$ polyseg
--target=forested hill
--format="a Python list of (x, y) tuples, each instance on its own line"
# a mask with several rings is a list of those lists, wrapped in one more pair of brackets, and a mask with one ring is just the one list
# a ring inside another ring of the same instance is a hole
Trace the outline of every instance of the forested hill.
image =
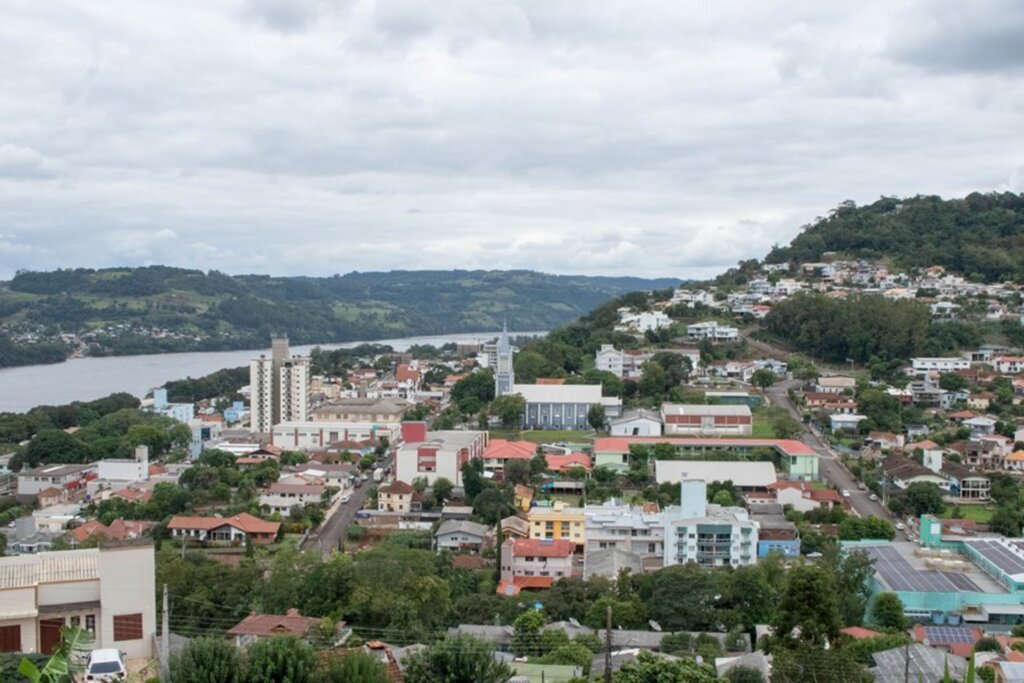
[(157, 266), (140, 268), (82, 269), (18, 273), (11, 282), (0, 282), (0, 366), (59, 361), (74, 349), (96, 355), (265, 347), (271, 331), (286, 330), (294, 344), (320, 343), (418, 335), (498, 330), (505, 319), (516, 330), (547, 330), (568, 322), (623, 293), (638, 290), (662, 289), (678, 285), (678, 280), (625, 277), (558, 276), (528, 271), (418, 271), (358, 272), (322, 278), (237, 275)]
[(909, 268), (942, 265), (971, 279), (985, 281), (1024, 280), (1024, 195), (1009, 193), (973, 193), (961, 199), (944, 200), (936, 196), (919, 196), (903, 199), (886, 197), (864, 207), (846, 201), (804, 230), (787, 246), (774, 248), (766, 259), (768, 263), (794, 262), (799, 263), (820, 261), (826, 252), (835, 252), (848, 257), (891, 260), (896, 267)]

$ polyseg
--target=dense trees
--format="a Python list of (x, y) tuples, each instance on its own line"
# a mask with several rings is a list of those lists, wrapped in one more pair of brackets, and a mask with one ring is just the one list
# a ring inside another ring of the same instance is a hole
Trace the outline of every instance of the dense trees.
[(773, 306), (764, 323), (769, 333), (807, 354), (832, 362), (842, 363), (850, 359), (864, 364), (873, 359), (906, 359), (924, 350), (931, 319), (927, 307), (914, 301), (892, 301), (880, 296), (854, 296), (842, 299), (827, 298), (820, 294), (797, 294)]
[(200, 637), (190, 640), (179, 654), (172, 656), (170, 663), (170, 683), (242, 683), (242, 661), (238, 648), (224, 638)]
[(404, 679), (409, 683), (435, 683), (442, 680), (448, 683), (503, 683), (512, 677), (513, 671), (507, 664), (497, 662), (493, 659), (489, 646), (479, 640), (466, 636), (449, 636), (419, 652), (415, 653), (409, 658)]
[(1004, 193), (973, 193), (962, 199), (944, 200), (936, 196), (919, 196), (906, 198), (884, 197), (869, 205), (859, 207), (852, 202), (844, 202), (807, 228), (786, 247), (775, 247), (766, 259), (773, 263), (789, 261), (819, 261), (825, 252), (838, 252), (855, 257), (891, 259), (904, 268), (924, 267), (941, 265), (979, 280), (991, 281), (1024, 279), (1024, 256), (1019, 238), (1024, 229), (1024, 194)]
[(899, 597), (894, 593), (885, 592), (876, 596), (871, 606), (871, 614), (873, 622), (885, 630), (899, 633), (907, 629), (907, 623), (903, 605)]

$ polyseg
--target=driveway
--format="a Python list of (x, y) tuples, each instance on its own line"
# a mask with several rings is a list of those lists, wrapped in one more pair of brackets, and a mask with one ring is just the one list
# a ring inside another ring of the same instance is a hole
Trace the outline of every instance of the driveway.
[[(847, 500), (856, 514), (863, 517), (878, 517), (892, 521), (899, 521), (878, 501), (873, 501), (869, 498), (870, 492), (858, 490), (858, 481), (842, 464), (836, 452), (832, 449), (810, 428), (804, 425), (804, 432), (797, 438), (819, 455), (819, 475), (826, 482), (842, 490), (850, 491), (850, 496)], [(788, 395), (788, 390), (799, 387), (800, 382), (796, 380), (787, 380), (770, 387), (767, 392), (772, 404), (784, 408), (803, 425), (801, 412)], [(905, 534), (897, 529), (895, 540), (906, 540)]]

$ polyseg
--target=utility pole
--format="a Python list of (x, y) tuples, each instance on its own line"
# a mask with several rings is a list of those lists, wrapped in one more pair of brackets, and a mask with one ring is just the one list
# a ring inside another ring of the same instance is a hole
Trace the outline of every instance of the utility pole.
[(905, 662), (904, 677), (904, 683), (909, 683), (910, 660), (909, 649), (909, 642), (904, 647)]
[(161, 678), (169, 681), (169, 602), (167, 584), (163, 583), (162, 611), (161, 638), (160, 658)]
[(612, 683), (612, 664), (611, 666), (612, 638), (611, 632), (612, 624), (612, 606), (608, 604), (606, 612), (606, 630), (605, 647), (606, 651), (605, 656), (605, 666), (604, 679), (605, 683)]

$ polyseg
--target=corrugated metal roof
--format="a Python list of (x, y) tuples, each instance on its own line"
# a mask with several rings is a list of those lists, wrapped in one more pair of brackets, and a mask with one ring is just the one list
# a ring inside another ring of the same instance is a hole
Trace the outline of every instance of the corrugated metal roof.
[(45, 583), (91, 580), (99, 578), (99, 549), (85, 549), (81, 550), (42, 553), (37, 555), (0, 558), (0, 589), (22, 588)]

